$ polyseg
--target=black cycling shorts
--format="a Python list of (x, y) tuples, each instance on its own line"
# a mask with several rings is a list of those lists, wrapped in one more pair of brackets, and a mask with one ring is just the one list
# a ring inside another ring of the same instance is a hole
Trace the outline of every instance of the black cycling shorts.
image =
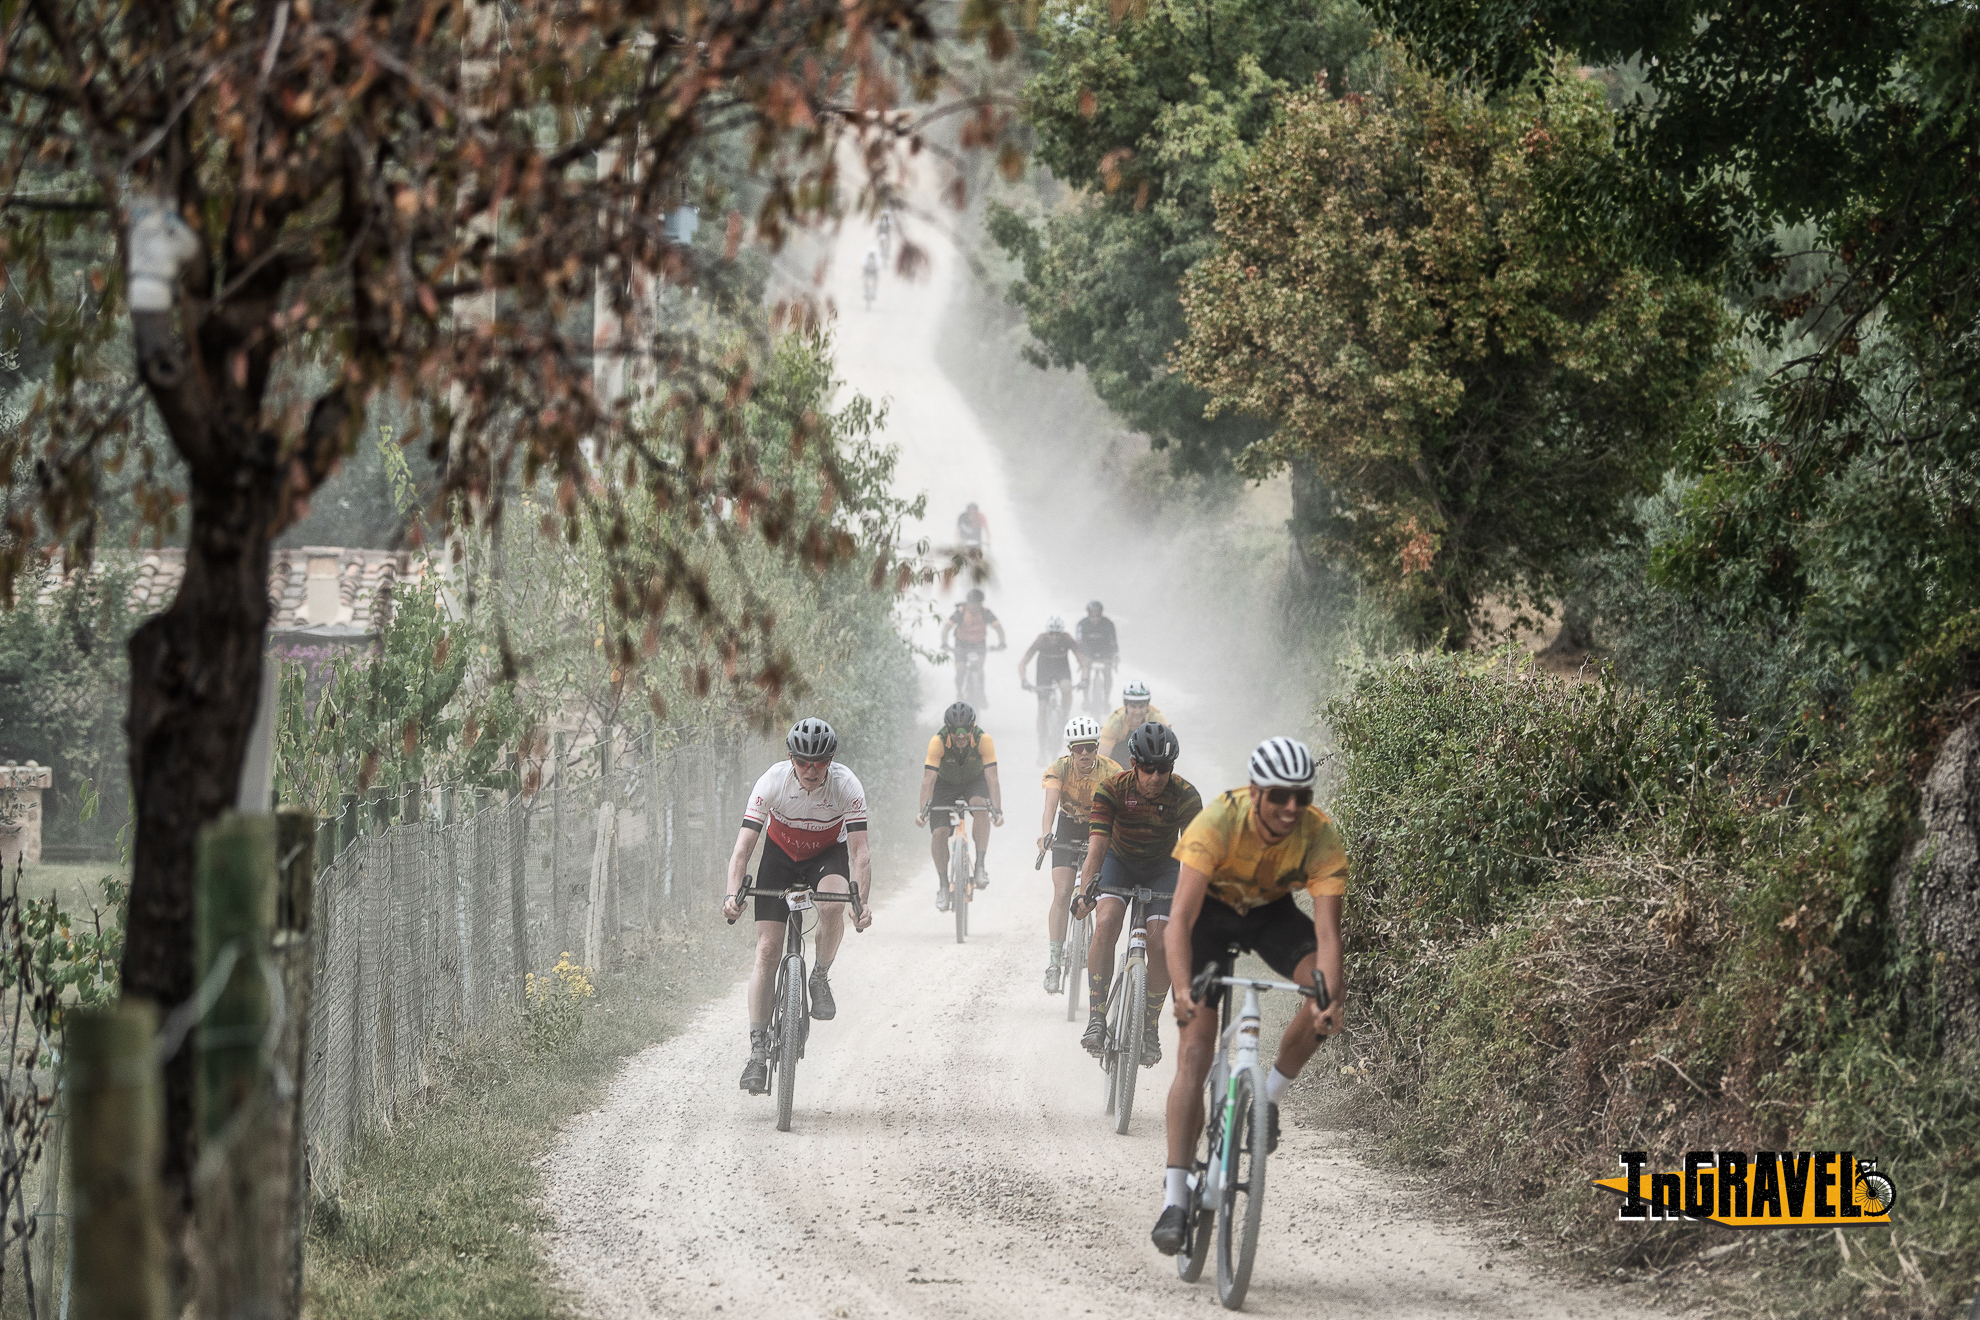
[(1051, 862), (1053, 868), (1072, 868), (1077, 869), (1083, 859), (1079, 846), (1087, 841), (1089, 834), (1089, 825), (1083, 821), (1076, 821), (1063, 814), (1058, 817), (1053, 838)]
[[(1214, 897), (1206, 895), (1192, 931), (1191, 966), (1192, 978), (1213, 962), (1219, 966), (1219, 975), (1231, 975), (1235, 962), (1230, 946), (1258, 954), (1277, 974), (1289, 979), (1295, 977), (1299, 963), (1318, 950), (1312, 918), (1289, 895), (1242, 914)], [(1217, 1003), (1225, 987), (1218, 987), (1206, 1002)]]
[(845, 842), (838, 842), (810, 859), (802, 860), (793, 859), (775, 842), (766, 838), (754, 886), (760, 892), (753, 896), (755, 920), (784, 923), (791, 914), (782, 893), (791, 889), (818, 889), (820, 881), (826, 876), (836, 876), (851, 880), (848, 848)]
[[(1098, 883), (1103, 886), (1123, 889), (1144, 887), (1154, 891), (1157, 896), (1146, 906), (1149, 920), (1167, 920), (1170, 914), (1172, 899), (1179, 878), (1180, 862), (1172, 857), (1165, 857), (1151, 863), (1129, 862), (1110, 849), (1102, 861)], [(1113, 897), (1118, 901), (1125, 902), (1112, 895), (1102, 895), (1102, 899)]]
[(978, 798), (989, 799), (989, 789), (986, 776), (980, 773), (974, 781), (959, 788), (951, 784), (938, 780), (932, 792), (933, 798), (929, 812), (929, 822), (932, 831), (941, 831), (950, 828), (951, 817), (958, 814), (952, 805), (959, 799), (967, 802)]

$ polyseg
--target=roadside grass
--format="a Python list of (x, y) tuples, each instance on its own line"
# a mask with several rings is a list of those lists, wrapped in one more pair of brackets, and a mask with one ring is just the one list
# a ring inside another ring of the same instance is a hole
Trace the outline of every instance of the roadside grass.
[(707, 1002), (733, 985), (748, 963), (750, 941), (711, 913), (703, 926), (665, 929), (626, 969), (597, 977), (597, 991), (575, 1039), (559, 1048), (531, 1050), (522, 1039), (460, 1054), (444, 1069), (444, 1077), (392, 1131), (374, 1133), (362, 1141), (334, 1186), (317, 1189), (306, 1248), (307, 1311), (318, 1320), (442, 1320), (446, 1317), (539, 1317), (572, 1314), (542, 1255), (539, 1234), (551, 1225), (540, 1204), (539, 1162), (566, 1120), (598, 1104), (623, 1059), (682, 1030)]

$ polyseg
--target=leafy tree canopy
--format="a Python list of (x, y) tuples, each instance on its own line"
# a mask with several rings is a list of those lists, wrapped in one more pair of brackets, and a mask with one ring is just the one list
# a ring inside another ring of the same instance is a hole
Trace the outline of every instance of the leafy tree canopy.
[(1560, 232), (1539, 200), (1555, 177), (1587, 171), (1611, 151), (1611, 119), (1599, 87), (1553, 69), (1496, 105), (1405, 65), (1389, 98), (1298, 96), (1249, 158), (1241, 185), (1218, 195), (1220, 250), (1184, 281), (1190, 333), (1176, 360), (1221, 411), (1243, 411), (1278, 428), (1240, 456), (1242, 470), (1260, 476), (1287, 462), (1313, 465), (1340, 503), (1319, 536), (1327, 552), (1355, 566), (1364, 582), (1391, 600), (1421, 641), (1462, 645), (1487, 595), (1539, 604), (1558, 592), (1574, 555), (1611, 534), (1626, 496), (1646, 488), (1664, 468), (1672, 440), (1719, 378), (1725, 320), (1714, 292), (1696, 281), (1643, 269), (1625, 253)]
[(1128, 15), (1095, 0), (1058, 0), (1045, 8), (1040, 30), (1041, 66), (1025, 90), (1026, 112), (1037, 136), (1037, 156), (1078, 193), (1069, 206), (1038, 224), (1005, 207), (992, 210), (991, 236), (1024, 267), (1011, 293), (1039, 344), (1032, 357), (1039, 366), (1084, 367), (1101, 398), (1125, 421), (1196, 469), (1222, 468), (1231, 454), (1264, 434), (1255, 420), (1235, 415), (1205, 418), (1205, 392), (1169, 367), (1168, 355), (1187, 330), (1177, 292), (1184, 272), (1214, 249), (1214, 192), (1240, 178), (1248, 150), (1275, 120), (1287, 93), (1317, 83), (1343, 89), (1355, 64), (1366, 59), (1373, 30), (1351, 0), (1298, 5), (1281, 0), (1156, 0)]

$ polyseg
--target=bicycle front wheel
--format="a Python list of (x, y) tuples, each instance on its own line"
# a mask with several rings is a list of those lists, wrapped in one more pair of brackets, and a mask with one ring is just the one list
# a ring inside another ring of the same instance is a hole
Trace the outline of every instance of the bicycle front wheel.
[(795, 1078), (806, 1025), (805, 972), (803, 959), (793, 956), (785, 960), (777, 1077), (777, 1130), (789, 1132), (791, 1125)]
[(1262, 1214), (1269, 1130), (1269, 1116), (1261, 1069), (1255, 1065), (1235, 1075), (1224, 1139), (1226, 1161), (1217, 1215), (1218, 1281), (1219, 1300), (1227, 1309), (1240, 1310), (1249, 1284)]
[(966, 842), (959, 844), (951, 840), (950, 877), (952, 908), (955, 921), (955, 937), (958, 945), (966, 941), (969, 900), (969, 873)]
[(1128, 966), (1125, 985), (1126, 1001), (1121, 1017), (1124, 1037), (1119, 1043), (1116, 1068), (1115, 1131), (1121, 1135), (1127, 1134), (1132, 1115), (1147, 1010), (1146, 993), (1147, 968), (1137, 959)]
[(1066, 1014), (1069, 1021), (1079, 1021), (1079, 1011), (1087, 1002), (1086, 974), (1088, 946), (1090, 939), (1087, 918), (1073, 922), (1069, 928), (1067, 946), (1067, 971), (1069, 978), (1066, 988)]

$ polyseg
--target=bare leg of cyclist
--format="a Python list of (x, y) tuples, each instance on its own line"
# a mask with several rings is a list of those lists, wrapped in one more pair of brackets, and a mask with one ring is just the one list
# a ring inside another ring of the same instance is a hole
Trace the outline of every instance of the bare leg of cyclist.
[[(1315, 1036), (1311, 1001), (1301, 998), (1301, 1010), (1295, 1014), (1282, 1035), (1278, 1054), (1271, 1070), (1289, 1081), (1297, 1076), (1316, 1051), (1320, 1042)], [(1318, 954), (1309, 954), (1298, 964), (1293, 979), (1297, 984), (1311, 985)], [(1273, 1085), (1268, 1074), (1268, 1089)], [(1276, 1104), (1277, 1095), (1270, 1097)]]
[(1099, 900), (1095, 914), (1095, 928), (1088, 954), (1088, 987), (1090, 1016), (1104, 1015), (1113, 972), (1114, 950), (1120, 934), (1126, 909), (1124, 902), (1118, 898), (1104, 897)]
[(938, 827), (931, 831), (931, 857), (935, 871), (938, 894), (946, 888), (949, 844), (953, 826)]
[[(829, 969), (843, 940), (847, 905), (838, 903), (820, 904), (815, 946), (815, 969), (821, 973)], [(828, 875), (819, 880), (818, 889), (821, 893), (847, 894), (851, 891), (846, 876)]]
[[(978, 872), (982, 871), (992, 828), (989, 812), (970, 812), (973, 821), (972, 832), (975, 848), (974, 869)], [(974, 807), (989, 807), (989, 798), (982, 796), (976, 796), (969, 799), (969, 804)]]
[(1218, 1034), (1218, 1014), (1207, 1005), (1199, 1007), (1193, 1019), (1179, 1029), (1177, 1069), (1166, 1103), (1167, 1167), (1187, 1169), (1193, 1167), (1197, 1141), (1204, 1121), (1203, 1088), (1214, 1057)]
[(1055, 945), (1062, 945), (1065, 941), (1070, 919), (1068, 908), (1076, 873), (1071, 867), (1054, 867), (1051, 874), (1054, 887), (1054, 895), (1048, 915), (1048, 931), (1050, 941)]
[(776, 970), (782, 955), (786, 934), (785, 923), (780, 921), (757, 921), (756, 926), (757, 944), (748, 993), (748, 1010), (752, 1030), (767, 1029), (770, 1022)]

